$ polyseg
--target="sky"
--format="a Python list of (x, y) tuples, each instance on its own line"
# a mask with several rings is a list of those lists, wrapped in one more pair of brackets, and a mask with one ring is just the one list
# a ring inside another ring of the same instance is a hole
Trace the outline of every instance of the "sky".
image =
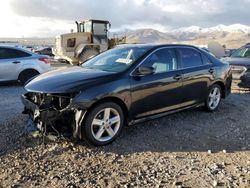
[(96, 19), (110, 20), (112, 27), (112, 31), (117, 31), (127, 29), (133, 29), (150, 28), (165, 32), (173, 29), (195, 25), (202, 27), (211, 27), (220, 24), (230, 25), (231, 24), (241, 24), (250, 25), (250, 0), (239, 0), (235, 1), (231, 0), (2, 0), (0, 4), (1, 9), (0, 14), (0, 22), (1, 26), (0, 33), (0, 38), (7, 37), (53, 37), (59, 34), (70, 32), (71, 29), (75, 29), (75, 20)]

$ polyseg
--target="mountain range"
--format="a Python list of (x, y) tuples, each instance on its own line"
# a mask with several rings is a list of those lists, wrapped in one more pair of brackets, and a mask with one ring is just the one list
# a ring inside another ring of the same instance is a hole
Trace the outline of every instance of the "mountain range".
[[(209, 42), (214, 41), (218, 42), (222, 45), (224, 45), (228, 48), (238, 48), (246, 43), (250, 43), (250, 26), (239, 24), (235, 24), (226, 26), (221, 24), (214, 27), (202, 28), (204, 27), (195, 26), (185, 27), (168, 31), (166, 32), (161, 32), (155, 29), (150, 28), (146, 29), (128, 30), (121, 32), (114, 33), (110, 33), (110, 37), (115, 36), (126, 36), (126, 42), (129, 43), (182, 43), (196, 45), (207, 45)], [(24, 45), (46, 45), (53, 46), (55, 42), (55, 37), (49, 38), (43, 38), (37, 37), (39, 38), (0, 38), (0, 41), (18, 42)]]
[(126, 37), (128, 43), (184, 43), (200, 45), (207, 45), (211, 41), (217, 41), (222, 45), (226, 45), (226, 47), (231, 48), (238, 48), (246, 43), (250, 42), (250, 26), (239, 24), (235, 24), (226, 26), (222, 24), (214, 27), (204, 28), (196, 26), (185, 27), (173, 30), (166, 32), (161, 32), (157, 30), (153, 29), (149, 29), (129, 30), (125, 32)]

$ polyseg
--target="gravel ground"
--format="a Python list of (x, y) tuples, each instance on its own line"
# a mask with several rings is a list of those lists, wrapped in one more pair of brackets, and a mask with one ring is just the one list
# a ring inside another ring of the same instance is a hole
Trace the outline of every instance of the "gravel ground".
[(185, 111), (145, 123), (132, 126), (125, 127), (121, 136), (112, 144), (104, 147), (94, 148), (83, 142), (68, 141), (64, 140), (55, 142), (47, 141), (43, 144), (41, 139), (33, 139), (25, 132), (24, 128), (27, 122), (27, 116), (21, 114), (22, 106), (19, 95), (24, 92), (21, 86), (0, 86), (0, 187), (118, 187), (237, 187), (250, 187), (250, 94), (231, 94), (227, 99), (222, 101), (220, 108), (216, 113), (208, 113), (199, 108)]

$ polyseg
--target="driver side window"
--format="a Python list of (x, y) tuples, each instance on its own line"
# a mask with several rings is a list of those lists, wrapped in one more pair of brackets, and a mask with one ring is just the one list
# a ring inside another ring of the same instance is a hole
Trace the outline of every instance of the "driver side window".
[(175, 70), (178, 68), (177, 63), (177, 59), (176, 54), (174, 49), (166, 48), (164, 49), (162, 49), (158, 50), (152, 54), (143, 62), (142, 66), (149, 67), (153, 67), (156, 73), (154, 74), (167, 72)]

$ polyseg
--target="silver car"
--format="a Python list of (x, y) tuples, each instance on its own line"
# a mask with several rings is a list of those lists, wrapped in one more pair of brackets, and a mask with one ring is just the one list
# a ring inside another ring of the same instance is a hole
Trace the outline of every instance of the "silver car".
[(11, 81), (18, 81), (24, 83), (30, 79), (36, 76), (36, 75), (44, 73), (50, 70), (51, 68), (50, 62), (48, 56), (41, 55), (33, 53), (23, 49), (14, 47), (0, 46), (0, 82)]

